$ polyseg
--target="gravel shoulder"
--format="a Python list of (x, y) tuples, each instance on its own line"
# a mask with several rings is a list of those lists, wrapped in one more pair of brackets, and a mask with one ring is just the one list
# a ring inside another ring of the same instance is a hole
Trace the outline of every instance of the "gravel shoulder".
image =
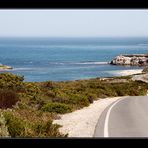
[(110, 98), (100, 99), (91, 104), (87, 107), (85, 107), (79, 110), (74, 111), (74, 112), (63, 115), (60, 115), (61, 119), (57, 120), (54, 120), (53, 123), (56, 123), (61, 125), (63, 126), (59, 129), (60, 131), (60, 132), (65, 134), (68, 133), (68, 137), (93, 137), (93, 136), (95, 129), (96, 125), (101, 114), (107, 106), (114, 102), (115, 101), (124, 97), (113, 97), (115, 98)]

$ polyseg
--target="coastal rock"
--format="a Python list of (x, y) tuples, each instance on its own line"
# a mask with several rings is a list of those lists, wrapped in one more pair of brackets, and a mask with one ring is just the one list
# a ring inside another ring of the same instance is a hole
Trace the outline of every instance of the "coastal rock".
[(5, 65), (1, 64), (0, 65), (0, 70), (11, 69), (13, 68), (10, 66)]
[(110, 64), (115, 65), (125, 65), (140, 66), (148, 66), (148, 54), (133, 54), (129, 55), (120, 55), (115, 57), (110, 63)]
[(148, 73), (148, 66), (144, 67), (144, 68), (142, 72), (144, 73)]

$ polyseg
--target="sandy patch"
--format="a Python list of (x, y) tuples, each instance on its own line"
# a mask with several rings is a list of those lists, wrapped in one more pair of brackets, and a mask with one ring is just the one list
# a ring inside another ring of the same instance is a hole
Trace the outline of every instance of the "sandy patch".
[(144, 69), (137, 69), (135, 70), (123, 70), (118, 72), (119, 75), (124, 76), (136, 74), (142, 73), (142, 70)]
[(117, 100), (122, 97), (115, 97), (113, 98), (100, 99), (96, 101), (95, 100), (93, 104), (91, 104), (87, 107), (85, 107), (79, 110), (64, 115), (60, 115), (61, 117), (62, 118), (58, 120), (54, 120), (53, 123), (56, 123), (61, 125), (64, 126), (59, 129), (61, 133), (68, 133), (68, 137), (93, 137), (94, 132), (95, 128), (96, 125), (101, 114), (107, 106), (111, 104), (113, 102)]

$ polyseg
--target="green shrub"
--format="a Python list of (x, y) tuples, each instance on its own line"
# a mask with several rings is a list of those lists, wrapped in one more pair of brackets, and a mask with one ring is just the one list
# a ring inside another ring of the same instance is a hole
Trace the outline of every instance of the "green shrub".
[(87, 93), (86, 95), (88, 99), (89, 103), (93, 103), (93, 101), (97, 99), (97, 95), (93, 93)]
[(71, 94), (69, 97), (69, 102), (67, 103), (74, 105), (78, 108), (84, 107), (89, 105), (90, 104), (88, 99), (87, 96), (86, 96), (82, 94)]
[(16, 75), (9, 73), (1, 73), (0, 76), (0, 80), (2, 80), (6, 82), (14, 81), (17, 82), (21, 82), (25, 79), (24, 78), (23, 76)]
[(116, 90), (117, 96), (122, 96), (130, 94), (128, 92), (124, 90), (124, 91), (119, 88), (117, 89)]
[(53, 102), (45, 104), (42, 108), (43, 111), (52, 112), (61, 113), (62, 114), (67, 113), (72, 111), (71, 107), (68, 105), (61, 103), (54, 103)]
[(34, 96), (40, 94), (41, 90), (40, 89), (35, 83), (27, 82), (24, 84), (25, 88), (25, 92), (29, 95)]
[(23, 82), (24, 78), (20, 76), (15, 75), (8, 73), (3, 73), (1, 74), (0, 75), (0, 88), (3, 89), (8, 89), (18, 91), (22, 91), (23, 87)]
[(38, 122), (33, 125), (34, 131), (35, 131), (35, 135), (37, 135), (39, 137), (61, 137), (62, 136), (67, 137), (67, 135), (61, 135), (58, 130), (59, 130), (59, 126), (60, 128), (61, 126), (57, 124), (52, 124), (52, 121), (51, 120), (47, 120), (49, 121), (42, 123), (44, 122)]
[(24, 135), (25, 131), (25, 122), (21, 119), (15, 116), (10, 112), (5, 112), (4, 115), (6, 122), (6, 124), (8, 128), (9, 133), (11, 137), (22, 137)]
[(59, 129), (60, 125), (55, 124), (54, 125), (51, 117), (49, 114), (45, 114), (41, 112), (30, 110), (18, 110), (18, 112), (10, 110), (7, 110), (3, 112), (5, 118), (6, 124), (7, 128), (8, 126), (8, 131), (11, 137), (65, 137), (68, 135), (66, 134), (61, 134), (59, 131)]
[(46, 83), (45, 81), (43, 87), (51, 89), (55, 88), (55, 83), (51, 81), (47, 81)]
[(67, 102), (69, 94), (68, 96), (68, 93), (63, 92), (65, 91), (56, 90), (55, 94), (57, 95), (51, 99), (53, 101), (51, 102), (65, 103), (67, 104), (69, 102)]
[(45, 93), (45, 95), (49, 97), (49, 98), (53, 98), (56, 97), (56, 93), (50, 90), (47, 90)]

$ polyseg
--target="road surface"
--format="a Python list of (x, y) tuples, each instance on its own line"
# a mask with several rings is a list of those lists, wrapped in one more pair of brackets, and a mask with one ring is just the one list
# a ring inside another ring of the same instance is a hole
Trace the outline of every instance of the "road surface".
[(113, 103), (104, 110), (99, 119), (94, 133), (94, 137), (148, 137), (148, 96), (135, 96), (133, 97), (129, 97), (117, 100), (117, 101)]

